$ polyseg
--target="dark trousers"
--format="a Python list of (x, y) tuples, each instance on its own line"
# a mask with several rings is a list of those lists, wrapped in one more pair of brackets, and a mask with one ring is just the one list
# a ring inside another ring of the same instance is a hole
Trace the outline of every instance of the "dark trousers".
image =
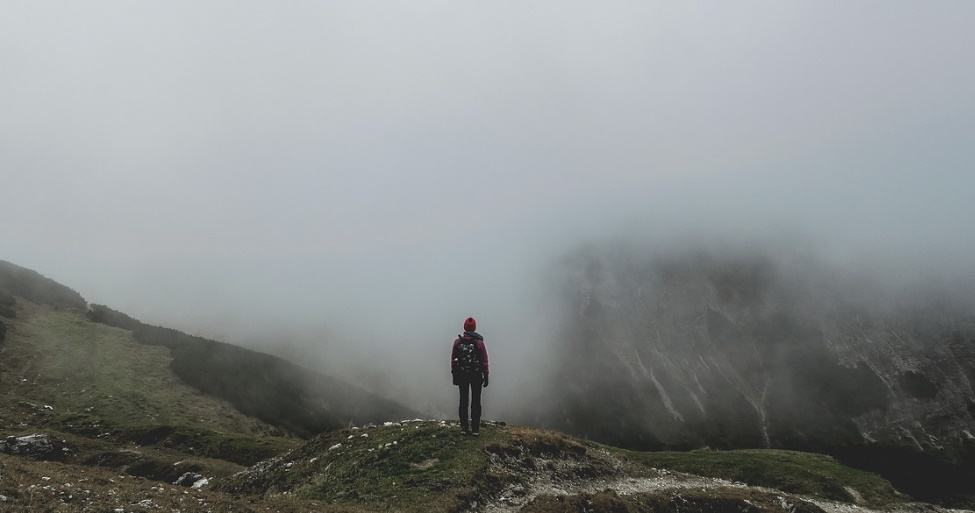
[(458, 410), (461, 427), (465, 431), (469, 429), (468, 416), (468, 408), (470, 405), (470, 417), (472, 430), (477, 433), (479, 429), (482, 408), (481, 403), (482, 377), (480, 373), (458, 373), (457, 379), (457, 383), (460, 393), (460, 401)]

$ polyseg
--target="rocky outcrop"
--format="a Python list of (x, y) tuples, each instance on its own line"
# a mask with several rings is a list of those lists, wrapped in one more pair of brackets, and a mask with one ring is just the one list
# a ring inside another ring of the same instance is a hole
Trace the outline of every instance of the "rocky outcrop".
[(173, 484), (176, 485), (196, 489), (198, 489), (209, 484), (209, 479), (200, 473), (192, 472), (186, 472), (179, 477)]
[(0, 442), (0, 452), (16, 455), (27, 456), (37, 458), (46, 458), (52, 455), (55, 451), (55, 447), (47, 434), (35, 434), (20, 437), (9, 436), (4, 440)]
[[(536, 418), (542, 424), (615, 444), (640, 448), (765, 447), (811, 450), (838, 454), (854, 447), (901, 447), (958, 461), (967, 457), (975, 429), (975, 317), (959, 304), (869, 300), (869, 289), (836, 278), (821, 267), (783, 263), (759, 254), (720, 258), (700, 251), (667, 258), (635, 258), (631, 255), (578, 255), (566, 268), (568, 322), (560, 343), (555, 383), (561, 384), (549, 408)], [(874, 457), (857, 453), (864, 462)]]

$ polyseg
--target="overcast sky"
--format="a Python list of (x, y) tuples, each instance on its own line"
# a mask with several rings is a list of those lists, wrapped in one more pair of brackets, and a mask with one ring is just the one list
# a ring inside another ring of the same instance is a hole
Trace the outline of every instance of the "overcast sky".
[(500, 366), (511, 372), (545, 327), (546, 291), (538, 282), (544, 268), (574, 245), (625, 234), (740, 238), (799, 233), (824, 252), (855, 258), (876, 254), (962, 269), (975, 254), (975, 57), (975, 2), (911, 2), (262, 2), (236, 1), (3, 2), (0, 6), (0, 258), (29, 267), (76, 289), (90, 301), (110, 305), (145, 321), (250, 344), (288, 325), (288, 336), (325, 348), (394, 340), (406, 361), (430, 361), (430, 373), (446, 365), (446, 346), (468, 314), (477, 317)]

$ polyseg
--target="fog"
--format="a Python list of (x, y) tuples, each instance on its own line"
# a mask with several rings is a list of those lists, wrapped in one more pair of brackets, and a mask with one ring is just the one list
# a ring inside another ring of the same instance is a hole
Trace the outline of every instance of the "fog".
[(449, 344), (469, 314), (476, 318), (491, 355), (493, 374), (484, 415), (499, 418), (516, 398), (542, 385), (546, 356), (560, 325), (557, 262), (580, 247), (633, 239), (646, 248), (784, 245), (805, 250), (831, 265), (902, 285), (963, 282), (972, 270), (975, 175), (975, 64), (970, 57), (975, 6), (970, 3), (842, 2), (649, 3), (497, 2), (480, 5), (439, 2), (395, 3), (97, 2), (11, 2), (0, 6), (0, 175), (2, 183), (0, 258), (31, 268), (81, 292), (91, 302), (109, 305), (141, 320), (286, 356), (435, 414), (449, 416), (454, 406), (447, 365)]

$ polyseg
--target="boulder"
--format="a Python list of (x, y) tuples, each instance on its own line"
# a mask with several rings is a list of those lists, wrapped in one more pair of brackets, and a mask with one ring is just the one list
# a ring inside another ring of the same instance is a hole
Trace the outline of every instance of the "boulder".
[(33, 434), (19, 437), (8, 436), (4, 441), (0, 442), (0, 451), (9, 454), (36, 457), (42, 457), (47, 456), (53, 453), (55, 448), (48, 435), (44, 434)]
[(209, 483), (209, 480), (201, 474), (194, 472), (186, 472), (172, 484), (197, 489)]

